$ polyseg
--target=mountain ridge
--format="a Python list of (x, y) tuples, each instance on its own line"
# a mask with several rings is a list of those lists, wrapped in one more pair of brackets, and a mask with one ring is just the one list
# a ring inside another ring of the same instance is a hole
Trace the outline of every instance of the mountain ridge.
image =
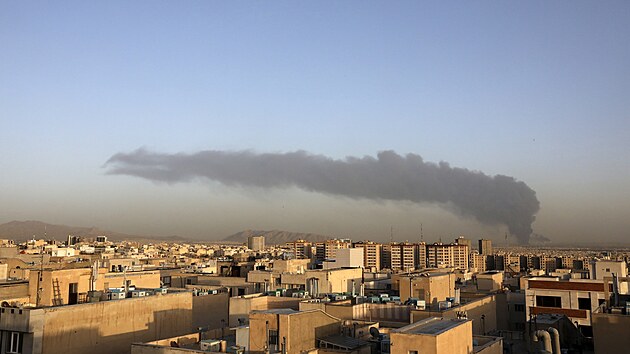
[(265, 244), (272, 245), (284, 244), (284, 243), (301, 239), (311, 242), (318, 242), (333, 238), (334, 237), (311, 233), (294, 232), (290, 231), (274, 230), (267, 231), (263, 230), (250, 230), (252, 229), (238, 232), (223, 239), (223, 241), (246, 243), (249, 236), (265, 236)]
[(22, 221), (14, 220), (0, 225), (0, 238), (11, 239), (17, 242), (25, 241), (33, 238), (40, 239), (53, 239), (65, 241), (68, 235), (73, 235), (81, 237), (95, 238), (97, 236), (106, 236), (111, 239), (116, 241), (125, 240), (130, 240), (134, 241), (143, 240), (162, 240), (160, 241), (177, 240), (181, 241), (189, 239), (178, 236), (156, 237), (158, 236), (136, 235), (123, 233), (101, 229), (93, 226), (88, 227), (72, 226), (46, 223), (41, 221), (31, 220)]

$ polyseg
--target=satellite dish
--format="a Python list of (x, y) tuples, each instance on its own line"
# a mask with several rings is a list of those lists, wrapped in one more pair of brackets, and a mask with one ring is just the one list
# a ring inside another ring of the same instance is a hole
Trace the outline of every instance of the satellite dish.
[(369, 332), (372, 337), (376, 339), (380, 339), (380, 334), (379, 330), (375, 327), (370, 327), (370, 328)]

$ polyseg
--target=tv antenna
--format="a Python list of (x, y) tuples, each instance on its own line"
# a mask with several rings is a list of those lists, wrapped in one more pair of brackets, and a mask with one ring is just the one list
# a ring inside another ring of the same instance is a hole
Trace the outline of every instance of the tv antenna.
[(420, 227), (420, 239), (421, 243), (424, 242), (423, 235), (423, 225), (421, 222)]
[(393, 243), (393, 226), (390, 226), (390, 243)]

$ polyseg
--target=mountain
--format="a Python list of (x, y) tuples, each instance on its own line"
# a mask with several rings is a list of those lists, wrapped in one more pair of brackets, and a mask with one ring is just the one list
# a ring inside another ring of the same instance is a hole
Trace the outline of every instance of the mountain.
[(310, 233), (303, 233), (286, 231), (276, 230), (269, 231), (255, 230), (247, 230), (238, 232), (223, 239), (225, 241), (244, 243), (246, 243), (249, 236), (265, 236), (265, 243), (270, 245), (277, 244), (284, 244), (284, 243), (301, 239), (312, 242), (318, 242), (333, 238), (333, 237)]
[(4, 224), (0, 224), (0, 238), (7, 239), (11, 239), (20, 242), (34, 238), (39, 239), (55, 239), (61, 241), (65, 241), (69, 235), (92, 238), (103, 235), (115, 241), (123, 240), (144, 241), (156, 240), (165, 241), (182, 241), (186, 239), (178, 236), (166, 237), (154, 237), (138, 235), (133, 235), (104, 230), (94, 227), (81, 227), (62, 225), (49, 224), (44, 222), (31, 220), (29, 221), (12, 221)]

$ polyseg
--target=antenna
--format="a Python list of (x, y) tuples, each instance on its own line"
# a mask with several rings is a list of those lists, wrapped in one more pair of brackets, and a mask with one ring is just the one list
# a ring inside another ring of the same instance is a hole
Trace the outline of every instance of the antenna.
[(421, 243), (424, 242), (423, 235), (423, 225), (421, 222), (420, 227), (420, 239)]
[(390, 226), (390, 243), (393, 243), (393, 226)]

